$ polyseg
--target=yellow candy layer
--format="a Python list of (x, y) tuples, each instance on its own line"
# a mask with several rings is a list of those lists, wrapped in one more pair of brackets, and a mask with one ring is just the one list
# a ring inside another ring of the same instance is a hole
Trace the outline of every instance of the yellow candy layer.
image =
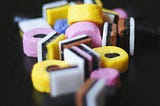
[(67, 19), (68, 9), (70, 5), (69, 4), (67, 5), (62, 6), (58, 7), (52, 8), (46, 10), (46, 16), (47, 14), (46, 18), (47, 16), (47, 21), (52, 27), (58, 19)]
[(114, 11), (109, 9), (103, 8), (103, 12), (105, 12), (111, 14), (118, 15), (118, 13)]
[(49, 72), (47, 72), (47, 67), (53, 65), (59, 65), (57, 66), (64, 68), (62, 67), (66, 67), (70, 65), (66, 62), (58, 60), (47, 60), (45, 61), (39, 62), (35, 64), (32, 70), (31, 76), (33, 85), (36, 90), (40, 92), (44, 92), (49, 93), (50, 91), (50, 83)]
[(102, 24), (103, 22), (103, 20), (102, 7), (98, 5), (92, 4), (81, 4), (79, 5), (74, 5), (69, 7), (68, 12), (68, 23), (69, 25), (76, 22), (84, 21), (88, 21), (93, 22), (97, 24)]
[(23, 38), (23, 34), (25, 34), (21, 31), (19, 31), (20, 36)]
[(47, 45), (48, 54), (47, 57), (48, 55), (47, 59), (55, 59), (59, 60), (60, 59), (59, 46), (59, 42), (62, 40), (66, 39), (66, 36), (63, 34), (59, 35), (58, 37), (48, 44)]
[[(128, 67), (128, 63), (129, 59), (128, 53), (124, 50), (118, 47), (114, 46), (105, 46), (101, 47), (95, 48), (93, 50), (99, 54), (101, 59), (101, 66), (104, 67), (108, 67), (117, 69), (120, 73), (122, 73), (126, 71), (127, 71)], [(120, 56), (115, 57), (111, 58), (109, 58), (104, 55), (109, 54), (111, 53), (118, 53)]]
[(96, 4), (97, 4), (102, 7), (103, 7), (102, 1), (100, 0), (95, 0)]

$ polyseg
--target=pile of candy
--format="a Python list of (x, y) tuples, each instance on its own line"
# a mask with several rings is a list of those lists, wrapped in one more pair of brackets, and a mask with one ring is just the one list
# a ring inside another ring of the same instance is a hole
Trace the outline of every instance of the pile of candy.
[(128, 18), (127, 17), (126, 13), (122, 10), (117, 9), (113, 10), (106, 9), (102, 7), (102, 3), (100, 1), (96, 0), (95, 4), (88, 4), (88, 0), (83, 3), (78, 2), (78, 4), (74, 2), (61, 1), (49, 3), (43, 5), (42, 13), (43, 17), (21, 21), (19, 23), (20, 32), (23, 39), (23, 46), (24, 52), (27, 56), (32, 57), (37, 57), (38, 61), (34, 66), (32, 70), (32, 79), (33, 85), (36, 90), (40, 92), (50, 93), (53, 98), (58, 96), (75, 92), (76, 96), (76, 102), (77, 106), (81, 106), (85, 103), (88, 106), (103, 106), (105, 103), (105, 94), (106, 87), (120, 87), (120, 73), (123, 73), (127, 71), (129, 58), (128, 53), (133, 56), (134, 52), (134, 17)]

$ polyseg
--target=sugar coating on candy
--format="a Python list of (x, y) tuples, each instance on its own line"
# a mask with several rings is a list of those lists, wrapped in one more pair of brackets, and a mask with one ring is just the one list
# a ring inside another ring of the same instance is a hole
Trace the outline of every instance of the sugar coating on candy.
[(127, 12), (123, 9), (121, 8), (116, 8), (112, 10), (116, 12), (119, 14), (119, 18), (128, 18)]
[(69, 7), (68, 12), (68, 23), (69, 25), (74, 23), (77, 22), (84, 21), (88, 21), (93, 22), (99, 25), (101, 25), (103, 22), (103, 20), (102, 7), (97, 5), (91, 4), (82, 4), (78, 5), (74, 5)]
[(57, 60), (45, 60), (47, 61), (38, 62), (35, 64), (34, 64), (31, 75), (33, 87), (38, 91), (41, 92), (49, 93), (50, 91), (50, 81), (49, 72), (47, 70), (48, 67), (53, 66), (57, 66), (61, 68), (66, 67), (70, 66), (69, 65), (68, 63), (63, 61)]
[[(37, 28), (26, 32), (24, 32), (23, 41), (23, 49), (25, 54), (30, 57), (37, 57), (37, 45), (40, 40), (46, 35), (52, 32), (53, 30), (49, 28)], [(40, 35), (44, 34), (43, 35), (43, 36)]]
[(116, 69), (112, 68), (100, 68), (98, 69), (93, 71), (90, 76), (91, 79), (103, 79), (105, 82), (107, 86), (111, 86), (118, 87), (119, 86), (119, 82), (120, 78), (119, 77), (119, 73)]
[(91, 22), (79, 22), (75, 23), (69, 26), (66, 31), (65, 34), (67, 37), (67, 38), (71, 38), (82, 34), (87, 34), (92, 40), (92, 46), (94, 47), (98, 47), (102, 45), (102, 42), (100, 30), (97, 26), (97, 25)]
[(68, 26), (68, 23), (66, 19), (60, 19), (56, 21), (54, 26), (54, 30), (58, 32), (59, 33), (63, 33), (64, 34)]

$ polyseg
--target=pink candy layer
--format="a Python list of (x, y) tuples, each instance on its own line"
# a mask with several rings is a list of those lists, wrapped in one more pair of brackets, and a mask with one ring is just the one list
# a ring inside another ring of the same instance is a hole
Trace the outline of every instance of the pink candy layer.
[(71, 47), (83, 56), (89, 61), (89, 70), (92, 71), (92, 66), (93, 68), (92, 63), (92, 57), (88, 54), (82, 50), (75, 46)]
[(66, 31), (65, 34), (67, 38), (71, 38), (82, 34), (87, 34), (90, 38), (91, 36), (92, 42), (92, 46), (94, 47), (98, 47), (102, 45), (101, 35), (100, 30), (97, 26), (97, 25), (91, 22), (78, 22), (76, 23), (75, 23), (69, 26)]
[(26, 32), (24, 32), (23, 39), (23, 49), (25, 54), (30, 57), (37, 57), (37, 45), (39, 40), (43, 38), (37, 38), (33, 37), (34, 35), (41, 34), (46, 34), (46, 35), (52, 32), (53, 30), (50, 28), (37, 28)]
[(90, 78), (93, 79), (104, 79), (106, 83), (107, 86), (110, 86), (119, 87), (119, 83), (120, 79), (119, 77), (119, 73), (116, 69), (110, 68), (100, 68), (96, 70), (91, 73)]
[(125, 10), (124, 10), (120, 8), (116, 8), (112, 10), (118, 13), (120, 18), (128, 18), (128, 16)]

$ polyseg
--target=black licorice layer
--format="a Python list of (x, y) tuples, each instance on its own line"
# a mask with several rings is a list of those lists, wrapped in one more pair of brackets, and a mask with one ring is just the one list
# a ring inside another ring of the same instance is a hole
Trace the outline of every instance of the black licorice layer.
[(115, 16), (114, 19), (113, 23), (118, 24), (119, 16), (117, 15), (113, 15)]
[(108, 53), (104, 55), (106, 56), (104, 57), (111, 58), (115, 58), (121, 55), (118, 53)]
[(45, 34), (36, 34), (34, 35), (33, 36), (33, 37), (38, 38), (43, 38), (47, 35)]
[(127, 52), (129, 53), (129, 47), (130, 43), (129, 45), (130, 41), (130, 20), (129, 19), (125, 19), (125, 23), (123, 24), (125, 24), (125, 28), (126, 28), (124, 31), (123, 35), (121, 36), (118, 35), (117, 39), (118, 37), (117, 42), (118, 42), (117, 45), (122, 48)]
[(46, 60), (47, 59), (47, 55), (48, 51), (46, 45), (47, 47), (47, 44), (51, 42), (51, 41), (55, 39), (59, 36), (58, 33), (55, 33), (55, 34), (44, 42), (42, 44), (42, 60)]
[(112, 28), (112, 24), (110, 23), (108, 23), (108, 27), (107, 36), (106, 41), (107, 39), (106, 44), (108, 46), (112, 46), (111, 39), (110, 41), (111, 37)]
[(100, 65), (99, 60), (98, 56), (94, 54), (94, 53), (83, 46), (81, 45), (77, 46), (82, 50), (86, 52), (87, 53), (92, 56), (92, 71), (98, 69), (99, 67), (99, 63)]
[(66, 45), (74, 42), (78, 42), (82, 40), (90, 38), (91, 37), (87, 36), (74, 40), (68, 41), (69, 42), (61, 43), (60, 47), (61, 45), (61, 60), (64, 60), (63, 49), (64, 51), (63, 45)]
[(80, 57), (84, 59), (85, 62), (84, 67), (85, 65), (84, 70), (84, 75), (85, 73), (84, 77), (85, 75), (85, 81), (88, 77), (89, 79), (89, 67), (88, 69), (89, 65), (89, 62), (83, 55), (79, 53), (75, 50), (71, 48), (68, 50), (70, 50), (74, 53)]

